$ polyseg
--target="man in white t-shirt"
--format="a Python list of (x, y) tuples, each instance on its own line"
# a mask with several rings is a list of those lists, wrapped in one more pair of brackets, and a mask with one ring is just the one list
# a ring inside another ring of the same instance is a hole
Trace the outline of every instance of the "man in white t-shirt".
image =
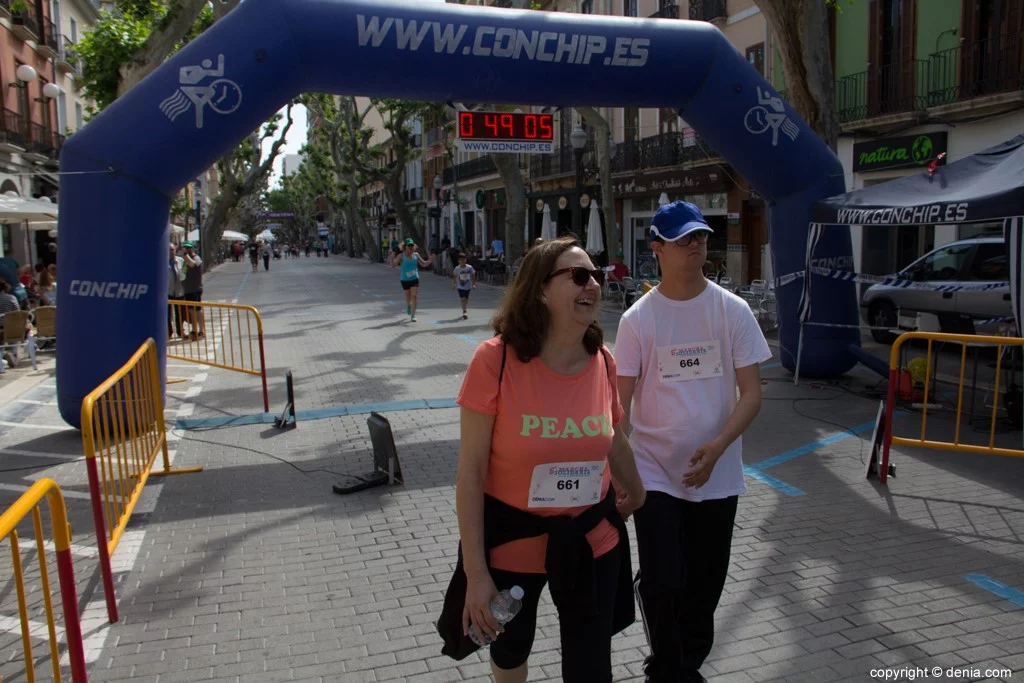
[(619, 392), (639, 471), (648, 494), (645, 505), (634, 513), (640, 561), (635, 586), (651, 652), (644, 665), (649, 683), (705, 681), (699, 670), (713, 645), (715, 613), (727, 574), (738, 496), (746, 492), (741, 460), (741, 436), (762, 407), (759, 365), (772, 354), (753, 314), (743, 300), (706, 279), (701, 271), (707, 256), (707, 241), (712, 231), (695, 205), (679, 201), (661, 207), (652, 220), (649, 236), (662, 273), (661, 283), (640, 299), (622, 316), (615, 345)]

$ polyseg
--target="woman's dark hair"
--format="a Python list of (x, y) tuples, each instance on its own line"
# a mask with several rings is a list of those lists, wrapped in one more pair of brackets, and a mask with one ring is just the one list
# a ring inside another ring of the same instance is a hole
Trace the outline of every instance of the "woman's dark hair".
[[(562, 254), (574, 247), (583, 247), (578, 239), (570, 235), (534, 245), (524, 258), (517, 274), (507, 291), (492, 322), (493, 328), (505, 343), (513, 347), (519, 360), (525, 363), (538, 356), (546, 339), (551, 321), (549, 311), (541, 299), (547, 276), (555, 270), (555, 265)], [(591, 322), (584, 335), (583, 342), (588, 354), (595, 355), (603, 344), (603, 329), (595, 322)]]

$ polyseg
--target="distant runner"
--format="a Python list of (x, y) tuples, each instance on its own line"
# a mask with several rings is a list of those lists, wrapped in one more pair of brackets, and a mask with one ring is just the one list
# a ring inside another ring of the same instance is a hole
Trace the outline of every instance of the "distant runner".
[(471, 290), (476, 288), (476, 278), (475, 269), (471, 266), (467, 265), (467, 254), (460, 252), (458, 256), (458, 265), (453, 272), (453, 289), (457, 289), (461, 302), (463, 319), (468, 319), (468, 301)]

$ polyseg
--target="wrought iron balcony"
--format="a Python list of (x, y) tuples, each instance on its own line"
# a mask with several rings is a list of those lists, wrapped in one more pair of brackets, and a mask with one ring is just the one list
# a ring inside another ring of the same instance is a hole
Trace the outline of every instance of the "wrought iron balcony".
[(9, 109), (3, 109), (2, 128), (0, 128), (0, 144), (8, 145), (24, 149), (28, 148), (28, 138), (23, 117), (18, 113)]
[(28, 3), (24, 0), (16, 0), (11, 3), (11, 11), (12, 31), (22, 40), (37, 40), (39, 35), (39, 27), (34, 5)]
[(929, 79), (929, 63), (924, 60), (913, 60), (906, 63), (890, 64), (847, 76), (836, 81), (835, 97), (837, 114), (840, 123), (846, 123), (862, 119), (924, 110), (928, 101)]
[(615, 157), (612, 161), (612, 173), (618, 173), (701, 162), (719, 157), (695, 132), (690, 139), (694, 143), (689, 146), (683, 133), (671, 132), (648, 137), (638, 141), (628, 141), (617, 144)]
[(929, 90), (927, 100), (928, 106), (944, 105), (977, 97), (1020, 90), (1024, 85), (1024, 70), (1021, 63), (1024, 45), (1024, 34), (1013, 33), (962, 44), (957, 47), (933, 53), (929, 59)]
[(697, 21), (712, 21), (719, 18), (724, 18), (727, 16), (725, 0), (690, 0), (689, 7), (689, 19)]
[(483, 156), (478, 158), (458, 164), (453, 167), (445, 167), (443, 175), (443, 181), (446, 185), (458, 181), (463, 181), (468, 179), (485, 175), (496, 174), (498, 171), (493, 162), (489, 156)]
[[(571, 174), (575, 173), (575, 160), (574, 149), (570, 146), (560, 146), (554, 150), (554, 154), (533, 155), (530, 159), (530, 178), (533, 179)], [(589, 167), (595, 164), (595, 151), (592, 139), (588, 141), (583, 150), (583, 167)]]
[(51, 58), (55, 57), (59, 54), (60, 46), (59, 36), (53, 21), (45, 16), (42, 20), (42, 40), (38, 48), (42, 52)]
[(679, 6), (676, 4), (669, 4), (661, 8), (650, 16), (650, 18), (679, 19)]

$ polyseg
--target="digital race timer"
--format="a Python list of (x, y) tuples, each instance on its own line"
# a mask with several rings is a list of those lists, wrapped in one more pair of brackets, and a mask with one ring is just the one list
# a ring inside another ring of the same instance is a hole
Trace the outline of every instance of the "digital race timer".
[(473, 140), (542, 142), (552, 143), (554, 135), (552, 114), (505, 113), (470, 111), (459, 111), (458, 116), (458, 133), (460, 138)]

